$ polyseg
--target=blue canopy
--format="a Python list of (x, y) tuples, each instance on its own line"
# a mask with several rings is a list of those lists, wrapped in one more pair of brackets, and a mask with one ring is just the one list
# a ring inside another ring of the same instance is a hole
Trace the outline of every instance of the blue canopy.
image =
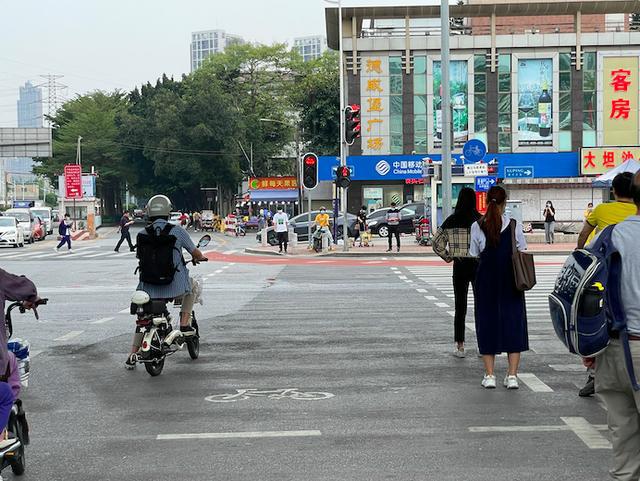
[(640, 168), (640, 162), (634, 159), (629, 159), (620, 165), (610, 170), (604, 174), (597, 177), (593, 180), (593, 187), (602, 188), (606, 188), (611, 187), (612, 182), (615, 177), (619, 174), (625, 172), (630, 172), (635, 174)]

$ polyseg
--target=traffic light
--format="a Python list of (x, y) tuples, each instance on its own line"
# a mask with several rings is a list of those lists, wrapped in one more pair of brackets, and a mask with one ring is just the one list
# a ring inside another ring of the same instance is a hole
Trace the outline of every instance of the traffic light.
[(336, 185), (341, 188), (346, 188), (350, 186), (351, 180), (350, 176), (351, 174), (350, 169), (346, 166), (338, 166), (336, 172)]
[(303, 184), (304, 188), (309, 189), (315, 188), (318, 182), (318, 158), (316, 154), (312, 153), (308, 153), (304, 155), (302, 165), (303, 163)]
[(360, 137), (361, 133), (361, 118), (360, 120), (361, 110), (360, 105), (356, 104), (351, 104), (345, 108), (345, 141), (347, 145), (352, 145), (355, 141), (355, 139)]

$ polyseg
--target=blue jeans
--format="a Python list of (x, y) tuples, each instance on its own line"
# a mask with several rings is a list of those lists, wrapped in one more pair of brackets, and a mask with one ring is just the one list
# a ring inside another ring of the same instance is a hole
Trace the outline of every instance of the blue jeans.
[(63, 236), (62, 235), (61, 240), (57, 247), (58, 249), (64, 245), (66, 242), (68, 246), (68, 249), (71, 249), (71, 236), (69, 235), (67, 236)]

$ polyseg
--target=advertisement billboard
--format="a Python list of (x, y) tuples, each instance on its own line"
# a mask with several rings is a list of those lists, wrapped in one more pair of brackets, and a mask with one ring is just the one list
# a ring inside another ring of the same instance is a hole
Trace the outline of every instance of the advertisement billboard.
[(626, 147), (604, 147), (582, 148), (580, 152), (581, 159), (580, 170), (580, 175), (601, 175), (631, 159), (640, 160), (640, 146), (628, 146)]
[(637, 56), (632, 57), (603, 57), (603, 110), (602, 114), (603, 126), (603, 145), (620, 146), (638, 144), (638, 90), (639, 60)]
[[(456, 144), (467, 142), (469, 135), (468, 84), (468, 66), (467, 61), (451, 61), (449, 73), (451, 102), (452, 106), (453, 139)], [(434, 94), (433, 98), (434, 118), (433, 126), (434, 146), (440, 147), (442, 140), (442, 104), (441, 61), (433, 61), (433, 90)]]
[(390, 154), (390, 81), (389, 56), (363, 56), (362, 61), (361, 86), (361, 134), (363, 154), (367, 155)]
[(64, 176), (65, 198), (70, 199), (80, 199), (83, 197), (82, 184), (82, 175), (81, 166), (77, 164), (68, 164), (64, 166)]
[(552, 107), (553, 67), (552, 58), (546, 59), (518, 59), (518, 88), (517, 92), (518, 110), (518, 146), (553, 146), (553, 116)]

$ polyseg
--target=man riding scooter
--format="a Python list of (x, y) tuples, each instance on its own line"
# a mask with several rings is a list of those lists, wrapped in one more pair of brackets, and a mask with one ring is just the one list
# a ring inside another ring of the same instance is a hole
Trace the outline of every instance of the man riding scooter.
[[(170, 199), (163, 195), (156, 195), (149, 200), (146, 209), (150, 224), (137, 236), (137, 256), (139, 260), (140, 281), (137, 290), (146, 292), (151, 299), (173, 300), (181, 299), (180, 328), (171, 339), (167, 338), (167, 343), (175, 342), (181, 338), (193, 335), (195, 331), (189, 323), (194, 303), (194, 296), (192, 290), (192, 280), (181, 252), (184, 248), (192, 257), (194, 263), (208, 260), (195, 245), (186, 230), (168, 222), (172, 208)], [(135, 368), (137, 356), (142, 340), (142, 335), (137, 332), (134, 336), (131, 352), (125, 363), (125, 368), (130, 370)]]

